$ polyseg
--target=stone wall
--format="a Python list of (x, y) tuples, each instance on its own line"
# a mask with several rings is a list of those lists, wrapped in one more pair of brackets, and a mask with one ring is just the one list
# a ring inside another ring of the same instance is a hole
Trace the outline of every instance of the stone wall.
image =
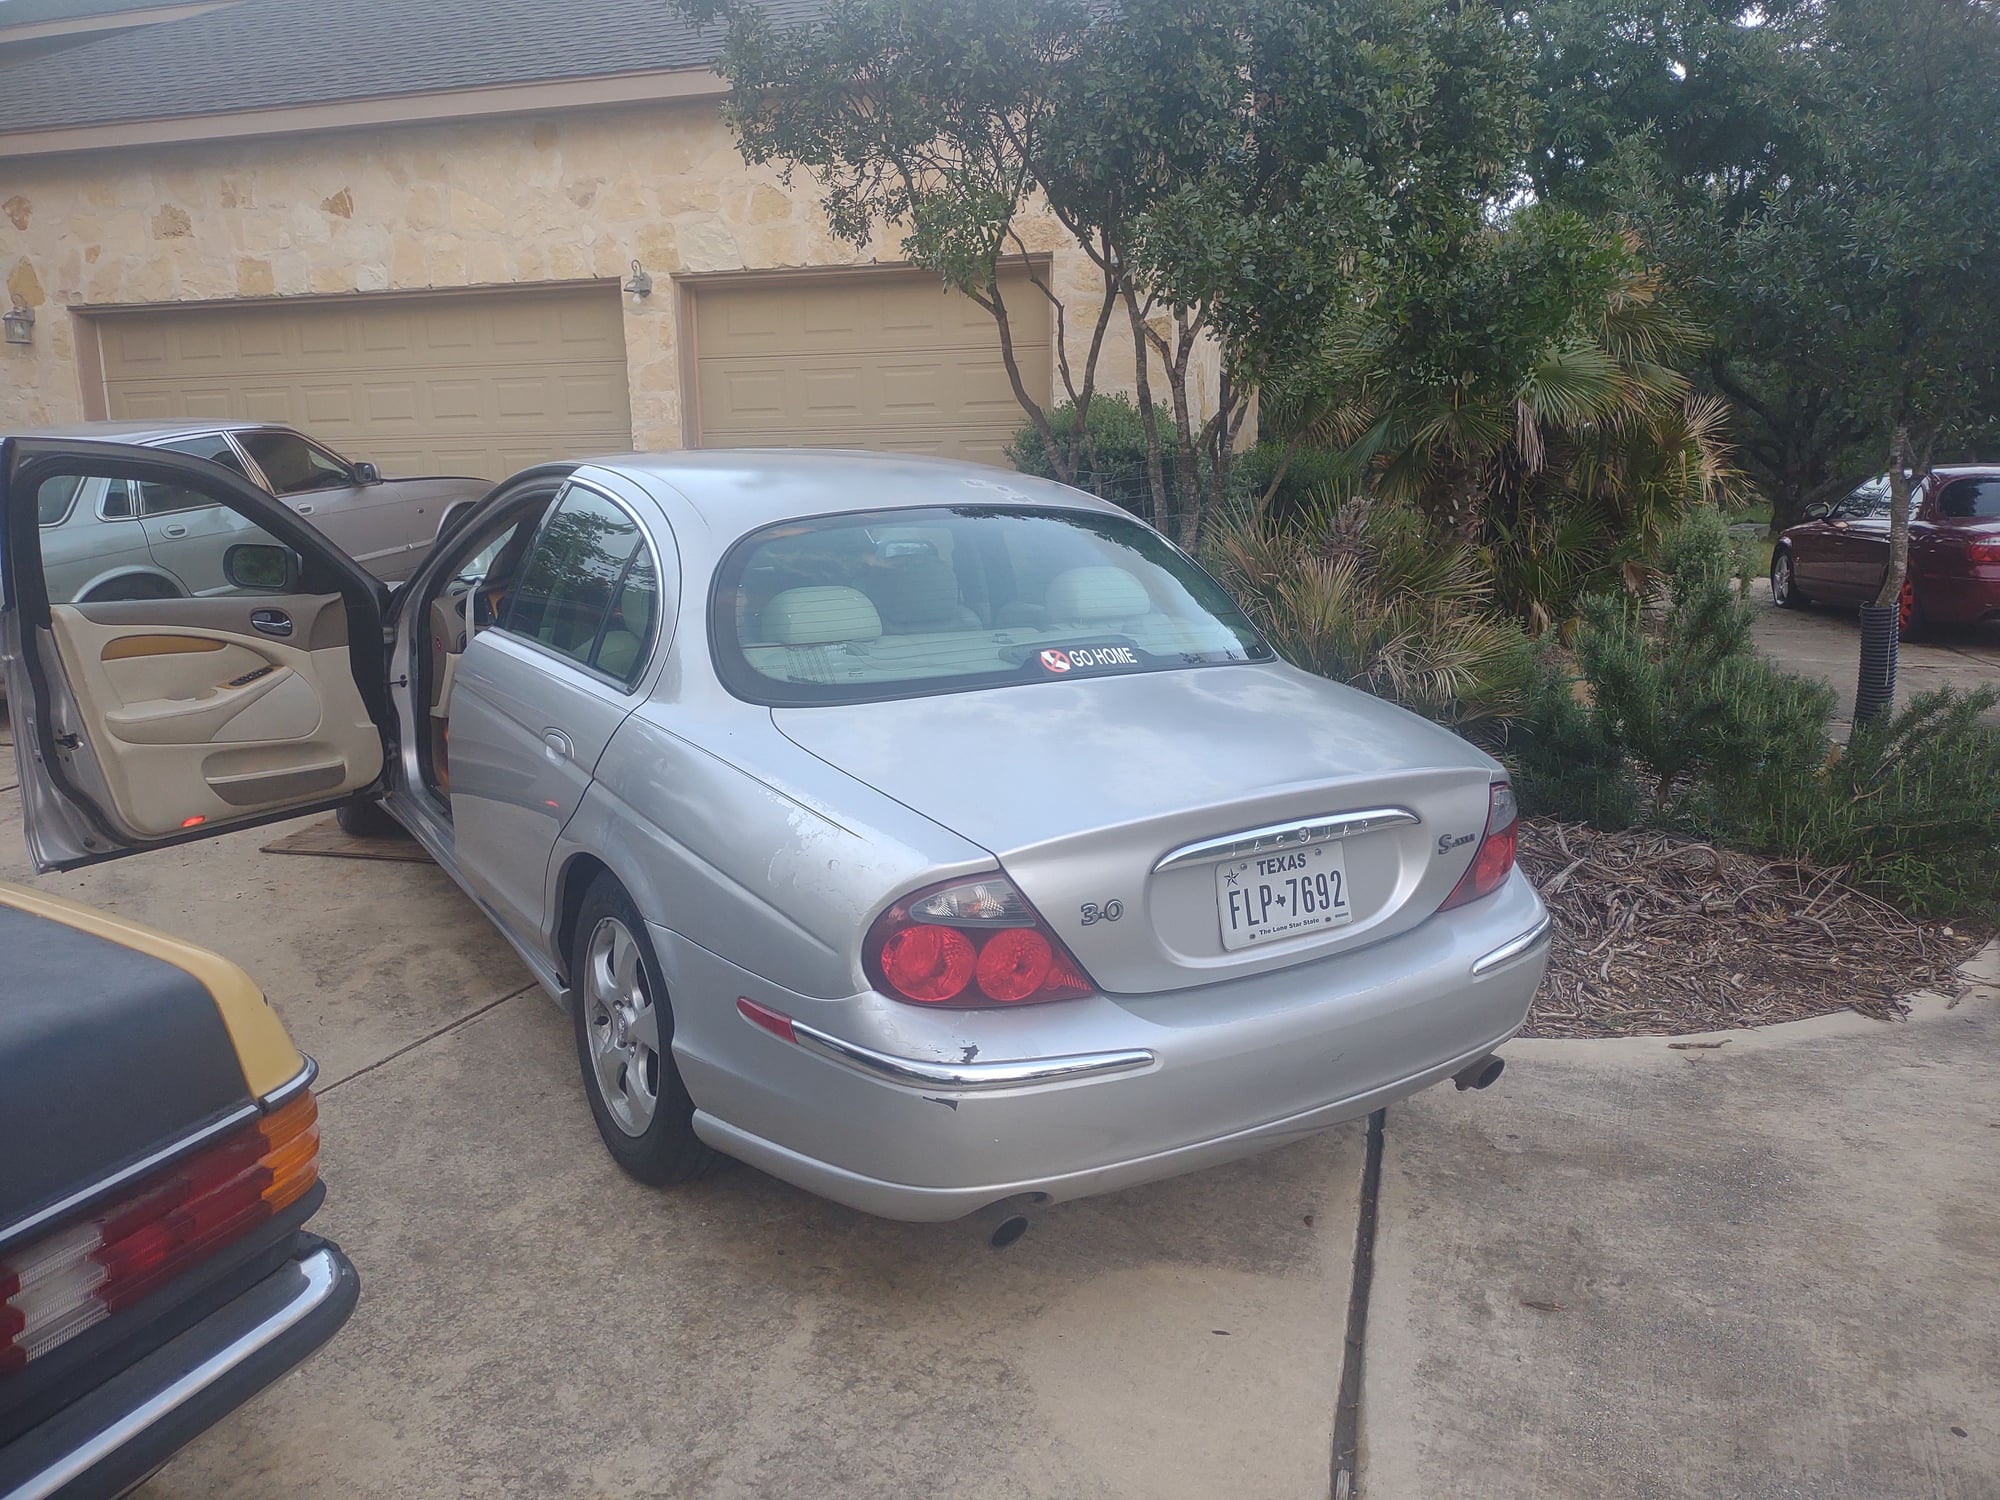
[[(622, 278), (636, 259), (657, 279), (653, 297), (623, 299), (635, 446), (667, 449), (683, 443), (674, 275), (740, 269), (819, 267), (899, 259), (893, 235), (862, 253), (830, 239), (808, 183), (788, 192), (773, 173), (744, 165), (712, 99), (533, 117), (403, 126), (0, 162), (0, 270), (8, 297), (38, 314), (33, 346), (0, 346), (0, 429), (82, 419), (76, 308)], [(1030, 248), (1054, 253), (1054, 285), (1071, 307), (1066, 332), (1072, 350), (1086, 348), (1095, 307), (1089, 263), (1050, 220), (1028, 225)], [(1101, 389), (1129, 388), (1132, 365), (1122, 316), (1109, 337)]]

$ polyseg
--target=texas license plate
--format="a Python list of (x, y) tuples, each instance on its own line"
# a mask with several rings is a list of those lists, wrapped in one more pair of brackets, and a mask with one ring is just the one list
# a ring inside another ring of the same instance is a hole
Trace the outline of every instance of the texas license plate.
[(1345, 924), (1352, 920), (1342, 844), (1336, 841), (1297, 850), (1226, 862), (1216, 867), (1216, 892), (1223, 945), (1226, 951)]

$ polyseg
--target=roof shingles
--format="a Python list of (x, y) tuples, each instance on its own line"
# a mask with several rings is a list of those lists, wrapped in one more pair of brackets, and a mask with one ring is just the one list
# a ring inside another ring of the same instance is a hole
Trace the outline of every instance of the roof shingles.
[[(245, 0), (191, 18), (107, 34), (101, 41), (0, 69), (0, 134), (187, 116), (704, 66), (720, 51), (720, 27), (697, 32), (664, 0), (404, 0)], [(775, 20), (804, 20), (823, 11), (823, 0), (765, 0)]]

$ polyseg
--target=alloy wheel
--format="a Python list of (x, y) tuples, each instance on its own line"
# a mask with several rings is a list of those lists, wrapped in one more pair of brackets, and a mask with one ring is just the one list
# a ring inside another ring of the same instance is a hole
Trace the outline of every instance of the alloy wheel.
[(1792, 587), (1792, 567), (1789, 553), (1779, 552), (1773, 561), (1770, 580), (1773, 602), (1782, 607), (1789, 603)]
[(594, 1084), (612, 1120), (626, 1136), (644, 1136), (657, 1110), (662, 1064), (658, 1018), (635, 937), (619, 918), (606, 916), (593, 928), (585, 954), (583, 1006)]

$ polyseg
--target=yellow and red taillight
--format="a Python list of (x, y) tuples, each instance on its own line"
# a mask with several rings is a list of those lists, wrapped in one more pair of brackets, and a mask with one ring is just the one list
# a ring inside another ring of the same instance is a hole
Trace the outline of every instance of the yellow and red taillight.
[(319, 1137), (316, 1102), (308, 1091), (206, 1148), (147, 1177), (87, 1217), (0, 1256), (0, 1376), (10, 1373), (146, 1296), (305, 1196), (317, 1179)]

